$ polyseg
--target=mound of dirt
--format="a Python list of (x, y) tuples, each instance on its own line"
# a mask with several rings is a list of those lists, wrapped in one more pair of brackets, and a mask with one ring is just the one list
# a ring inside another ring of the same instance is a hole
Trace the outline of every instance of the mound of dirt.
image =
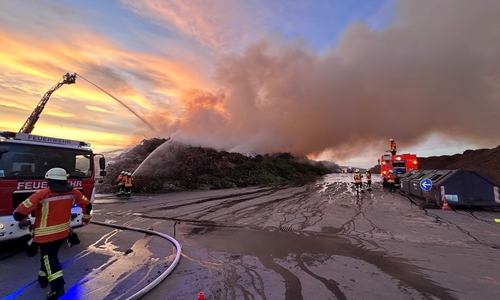
[(419, 164), (419, 168), (428, 170), (435, 169), (445, 169), (449, 170), (462, 169), (474, 170), (489, 178), (498, 185), (500, 182), (500, 146), (496, 147), (497, 148), (489, 149), (467, 150), (461, 154), (457, 154), (449, 156), (435, 156), (423, 158), (418, 158)]

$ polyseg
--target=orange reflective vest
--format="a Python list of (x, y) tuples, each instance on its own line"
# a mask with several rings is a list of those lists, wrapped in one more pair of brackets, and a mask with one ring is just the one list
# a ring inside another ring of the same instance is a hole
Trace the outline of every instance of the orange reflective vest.
[(396, 179), (396, 175), (394, 174), (389, 174), (388, 177), (388, 183), (395, 183)]
[(117, 181), (118, 185), (124, 185), (124, 179), (123, 181), (124, 177), (124, 176), (125, 175), (121, 174), (117, 177)]
[(89, 222), (91, 218), (90, 211), (86, 211), (87, 206), (90, 202), (81, 192), (75, 189), (68, 192), (57, 193), (52, 191), (48, 188), (38, 191), (20, 204), (17, 208), (16, 211), (24, 215), (29, 215), (34, 212), (36, 216), (34, 230), (34, 241), (40, 243), (45, 243), (66, 238), (69, 233), (70, 227), (71, 209), (75, 203), (82, 208), (83, 214), (82, 222)]
[(394, 141), (392, 141), (390, 145), (390, 149), (391, 153), (392, 151), (396, 151), (396, 142)]
[(357, 184), (363, 182), (361, 181), (362, 175), (360, 173), (354, 173), (354, 182)]
[(368, 173), (367, 171), (366, 176), (367, 181), (371, 181), (371, 173)]
[(124, 178), (124, 183), (125, 187), (132, 187), (133, 185), (133, 181), (134, 183), (133, 177), (127, 177), (129, 176), (125, 177)]

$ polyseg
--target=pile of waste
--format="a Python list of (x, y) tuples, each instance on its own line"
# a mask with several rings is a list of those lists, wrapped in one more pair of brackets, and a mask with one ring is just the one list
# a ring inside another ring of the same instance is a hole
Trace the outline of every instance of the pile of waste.
[(134, 182), (133, 193), (162, 193), (189, 190), (207, 190), (254, 186), (268, 184), (283, 184), (313, 181), (319, 176), (338, 171), (338, 165), (332, 163), (311, 161), (304, 157), (296, 157), (289, 153), (280, 153), (248, 156), (246, 155), (208, 148), (183, 144), (166, 139), (153, 138), (143, 141), (131, 149), (108, 161), (107, 170), (108, 174), (97, 188), (99, 193), (113, 193), (116, 189), (116, 179), (121, 171), (133, 172)]

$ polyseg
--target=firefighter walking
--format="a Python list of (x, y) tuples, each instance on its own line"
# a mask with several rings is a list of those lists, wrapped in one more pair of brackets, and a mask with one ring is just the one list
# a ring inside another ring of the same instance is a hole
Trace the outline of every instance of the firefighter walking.
[(121, 172), (118, 176), (116, 180), (117, 186), (117, 190), (116, 195), (119, 197), (123, 195), (124, 195), (124, 177), (126, 176), (127, 172), (125, 171), (121, 171)]
[(124, 194), (126, 197), (130, 197), (132, 188), (133, 187), (134, 179), (131, 172), (128, 172), (124, 178), (123, 177), (124, 185)]
[(366, 176), (366, 190), (368, 191), (372, 191), (371, 185), (372, 183), (371, 175), (371, 171), (369, 170), (367, 170), (365, 174)]
[(364, 190), (362, 184), (362, 179), (363, 175), (361, 174), (359, 169), (356, 169), (354, 173), (354, 177), (355, 189), (358, 195), (360, 192), (364, 193)]
[(396, 175), (395, 175), (393, 170), (389, 170), (389, 173), (387, 179), (388, 188), (389, 192), (396, 192), (395, 186), (396, 180)]
[(64, 287), (65, 283), (60, 263), (58, 257), (58, 252), (60, 247), (68, 236), (70, 229), (71, 207), (75, 204), (82, 208), (83, 216), (82, 220), (83, 225), (87, 225), (91, 218), (92, 204), (81, 192), (73, 188), (67, 180), (67, 175), (65, 170), (61, 168), (51, 168), (45, 175), (49, 188), (41, 189), (20, 204), (15, 211), (13, 216), (16, 221), (23, 221), (27, 219), (30, 214), (35, 213), (36, 216), (34, 228), (34, 242), (39, 245), (41, 256), (41, 265), (38, 277), (38, 281), (41, 287), (45, 287), (50, 284), (51, 290), (47, 295), (46, 299), (50, 300), (57, 299), (65, 294)]

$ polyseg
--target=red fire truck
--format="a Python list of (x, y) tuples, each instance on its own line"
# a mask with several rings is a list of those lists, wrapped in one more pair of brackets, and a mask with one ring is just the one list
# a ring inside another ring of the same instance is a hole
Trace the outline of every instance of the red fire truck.
[[(20, 132), (0, 131), (0, 242), (18, 238), (31, 234), (31, 228), (34, 223), (34, 216), (24, 222), (16, 222), (12, 216), (13, 212), (18, 205), (38, 190), (48, 186), (44, 176), (48, 169), (55, 167), (60, 167), (66, 170), (70, 184), (80, 191), (93, 202), (95, 191), (95, 181), (100, 176), (106, 176), (104, 156), (98, 154), (94, 154), (90, 148), (90, 144), (79, 141), (41, 136)], [(70, 226), (74, 228), (82, 225), (82, 210), (76, 205), (72, 210)], [(97, 160), (101, 171), (96, 177), (94, 166)]]
[(380, 157), (379, 163), (381, 167), (381, 174), (383, 181), (383, 186), (386, 187), (387, 185), (387, 177), (390, 170), (393, 170), (396, 175), (396, 186), (399, 186), (399, 177), (403, 174), (410, 171), (419, 169), (418, 168), (417, 154), (398, 154), (394, 155), (390, 154), (385, 154)]

